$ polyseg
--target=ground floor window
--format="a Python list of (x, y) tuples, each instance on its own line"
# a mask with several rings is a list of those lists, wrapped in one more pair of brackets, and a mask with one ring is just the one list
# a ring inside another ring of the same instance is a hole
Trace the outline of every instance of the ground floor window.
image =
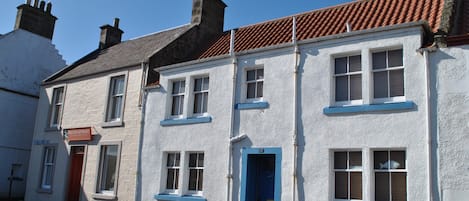
[(334, 153), (334, 167), (335, 189), (335, 199), (350, 200), (362, 200), (362, 151), (339, 151)]
[(101, 147), (99, 165), (98, 179), (97, 192), (105, 194), (115, 194), (115, 190), (117, 181), (117, 170), (118, 166), (117, 166), (119, 158), (119, 145), (102, 145)]
[(189, 156), (189, 183), (188, 190), (194, 192), (198, 192), (202, 191), (203, 187), (203, 181), (204, 161), (204, 153), (190, 153)]
[(386, 151), (374, 151), (374, 160), (375, 194), (375, 201), (407, 201), (407, 195), (406, 190), (407, 188), (406, 155), (405, 151), (384, 150)]
[(167, 170), (166, 189), (169, 191), (174, 191), (178, 189), (178, 185), (180, 166), (180, 153), (168, 153), (167, 156)]
[(54, 146), (45, 146), (44, 149), (43, 154), (42, 173), (41, 177), (40, 188), (46, 190), (51, 190), (52, 188), (53, 174), (53, 170), (55, 162), (56, 152), (56, 147)]

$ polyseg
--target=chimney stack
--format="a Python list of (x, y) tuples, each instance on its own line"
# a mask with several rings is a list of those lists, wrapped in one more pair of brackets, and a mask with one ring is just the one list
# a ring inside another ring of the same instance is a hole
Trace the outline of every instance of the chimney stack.
[(31, 4), (31, 0), (27, 0), (26, 3), (21, 5), (17, 7), (18, 10), (14, 30), (21, 29), (34, 33), (52, 40), (55, 26), (55, 22), (57, 18), (51, 14), (52, 6), (50, 2), (46, 5), (45, 1), (34, 0), (33, 7)]
[(202, 29), (206, 29), (210, 33), (219, 33), (223, 32), (224, 20), (224, 12), (226, 5), (222, 0), (193, 0), (192, 17), (191, 24), (198, 24)]
[(101, 29), (100, 41), (99, 48), (101, 49), (105, 49), (112, 46), (120, 43), (121, 41), (122, 35), (124, 32), (120, 29), (119, 28), (119, 18), (115, 18), (114, 21), (114, 26), (108, 25), (109, 24), (100, 27)]

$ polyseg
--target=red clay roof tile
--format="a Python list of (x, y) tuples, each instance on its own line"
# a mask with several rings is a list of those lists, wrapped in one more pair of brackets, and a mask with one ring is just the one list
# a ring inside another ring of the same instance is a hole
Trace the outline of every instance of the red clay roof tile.
[[(349, 3), (299, 14), (295, 15), (297, 23), (297, 39), (302, 40), (338, 34), (346, 32), (346, 22), (351, 26), (352, 31), (371, 29), (405, 23), (421, 21), (426, 21), (430, 27), (431, 31), (436, 32), (439, 27), (442, 10), (443, 10), (444, 0), (360, 0)], [(287, 43), (291, 43), (293, 16), (283, 18), (239, 28), (236, 32), (235, 41), (235, 51), (240, 52), (248, 50)], [(199, 59), (222, 55), (229, 54), (230, 38), (230, 32), (227, 31), (217, 39), (199, 56)]]

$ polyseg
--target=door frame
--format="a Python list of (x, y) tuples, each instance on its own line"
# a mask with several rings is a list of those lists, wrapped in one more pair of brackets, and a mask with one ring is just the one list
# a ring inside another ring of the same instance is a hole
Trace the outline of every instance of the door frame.
[(251, 155), (258, 155), (269, 154), (275, 156), (275, 170), (274, 193), (274, 201), (280, 201), (281, 197), (281, 175), (282, 153), (282, 148), (274, 148), (268, 147), (270, 148), (242, 148), (242, 165), (241, 180), (241, 184), (240, 201), (246, 201), (247, 176), (248, 156)]

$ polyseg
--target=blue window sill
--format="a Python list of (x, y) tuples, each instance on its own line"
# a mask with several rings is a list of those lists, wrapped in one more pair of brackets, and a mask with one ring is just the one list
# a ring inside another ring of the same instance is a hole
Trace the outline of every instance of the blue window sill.
[(193, 124), (204, 123), (208, 123), (212, 121), (212, 117), (208, 116), (204, 117), (187, 118), (181, 119), (169, 119), (160, 121), (160, 125), (163, 126), (169, 126), (184, 125)]
[(411, 101), (406, 101), (408, 102), (391, 103), (375, 104), (365, 105), (349, 106), (327, 107), (323, 109), (323, 113), (327, 115), (341, 114), (348, 113), (362, 113), (371, 112), (382, 111), (403, 110), (410, 110), (416, 107), (415, 103)]
[(257, 109), (265, 109), (269, 107), (269, 103), (267, 102), (255, 102), (251, 103), (239, 103), (235, 105), (235, 109), (240, 110)]
[(206, 201), (206, 199), (204, 197), (196, 196), (185, 195), (185, 196), (174, 195), (166, 194), (156, 194), (158, 195), (154, 195), (154, 199), (160, 201)]

